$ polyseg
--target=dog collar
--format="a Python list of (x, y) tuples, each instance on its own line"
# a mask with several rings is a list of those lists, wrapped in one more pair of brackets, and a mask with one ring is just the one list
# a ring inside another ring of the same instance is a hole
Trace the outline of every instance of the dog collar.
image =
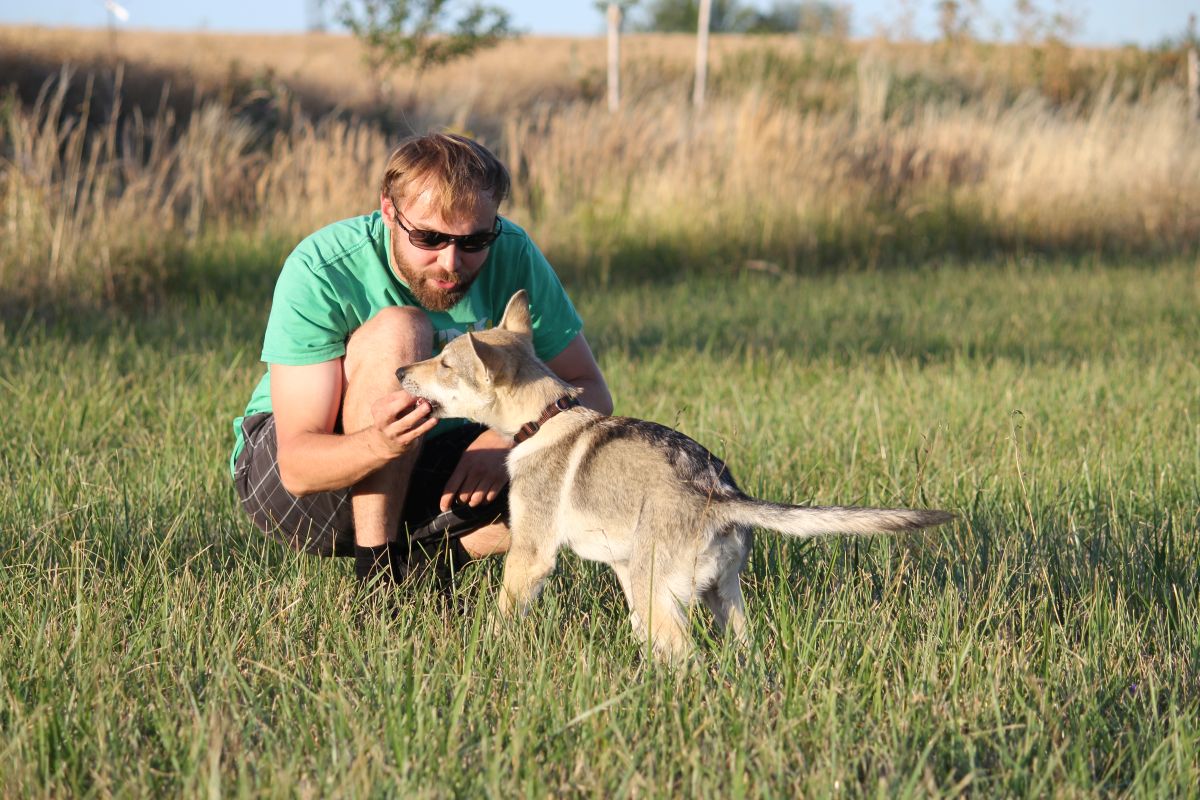
[(580, 401), (575, 397), (568, 395), (564, 395), (545, 408), (537, 420), (525, 423), (514, 436), (515, 443), (520, 444), (535, 435), (547, 421), (560, 413), (569, 409), (580, 405)]

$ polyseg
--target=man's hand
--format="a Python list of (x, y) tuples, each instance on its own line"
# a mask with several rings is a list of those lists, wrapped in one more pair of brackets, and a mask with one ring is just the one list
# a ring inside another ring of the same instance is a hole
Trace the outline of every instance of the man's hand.
[(434, 428), (438, 420), (431, 415), (431, 407), (425, 399), (416, 399), (406, 391), (400, 390), (385, 395), (374, 402), (371, 407), (372, 422), (370, 443), (372, 451), (383, 458), (394, 458), (406, 452), (418, 438)]
[(441, 511), (447, 511), (455, 501), (466, 504), (473, 507), (494, 500), (509, 480), (505, 464), (507, 456), (513, 445), (513, 441), (491, 431), (486, 431), (468, 446), (447, 483), (440, 500)]

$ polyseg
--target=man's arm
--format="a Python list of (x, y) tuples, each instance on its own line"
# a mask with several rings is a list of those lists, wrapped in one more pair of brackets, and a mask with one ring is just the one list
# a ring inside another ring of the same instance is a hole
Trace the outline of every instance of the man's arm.
[(351, 486), (405, 452), (418, 438), (436, 425), (427, 403), (421, 400), (414, 408), (415, 398), (401, 390), (382, 397), (372, 405), (373, 424), (365, 429), (343, 435), (333, 433), (343, 395), (343, 367), (341, 358), (312, 365), (290, 366), (275, 364), (271, 365), (271, 394), (278, 439), (278, 461), (282, 483), (289, 492), (298, 496)]
[[(492, 501), (508, 480), (505, 464), (508, 452), (514, 446), (512, 441), (490, 430), (480, 435), (466, 450), (447, 483), (440, 500), (440, 508), (447, 511), (455, 500), (473, 506)], [(553, 372), (564, 381), (583, 390), (581, 404), (605, 414), (612, 414), (613, 404), (605, 380), (583, 335), (579, 333), (562, 352), (547, 363)]]
[(605, 380), (584, 336), (581, 332), (567, 346), (562, 352), (546, 363), (561, 380), (583, 390), (579, 398), (582, 405), (607, 415), (613, 412), (613, 402)]

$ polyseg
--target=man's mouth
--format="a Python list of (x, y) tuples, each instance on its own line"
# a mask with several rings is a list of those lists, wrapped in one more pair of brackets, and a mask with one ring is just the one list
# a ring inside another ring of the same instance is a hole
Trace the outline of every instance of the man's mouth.
[(433, 284), (440, 290), (447, 291), (451, 290), (458, 286), (460, 282), (456, 280), (447, 281), (438, 279), (430, 279)]

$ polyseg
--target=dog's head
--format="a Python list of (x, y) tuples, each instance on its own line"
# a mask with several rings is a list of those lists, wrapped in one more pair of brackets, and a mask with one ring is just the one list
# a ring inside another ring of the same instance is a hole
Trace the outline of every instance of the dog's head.
[(412, 395), (428, 400), (438, 418), (465, 418), (495, 427), (504, 416), (506, 403), (519, 383), (530, 378), (530, 374), (543, 375), (549, 371), (536, 356), (532, 346), (532, 327), (526, 291), (520, 290), (510, 299), (500, 322), (496, 327), (477, 333), (468, 333), (453, 340), (436, 357), (399, 369), (396, 374), (403, 388)]

